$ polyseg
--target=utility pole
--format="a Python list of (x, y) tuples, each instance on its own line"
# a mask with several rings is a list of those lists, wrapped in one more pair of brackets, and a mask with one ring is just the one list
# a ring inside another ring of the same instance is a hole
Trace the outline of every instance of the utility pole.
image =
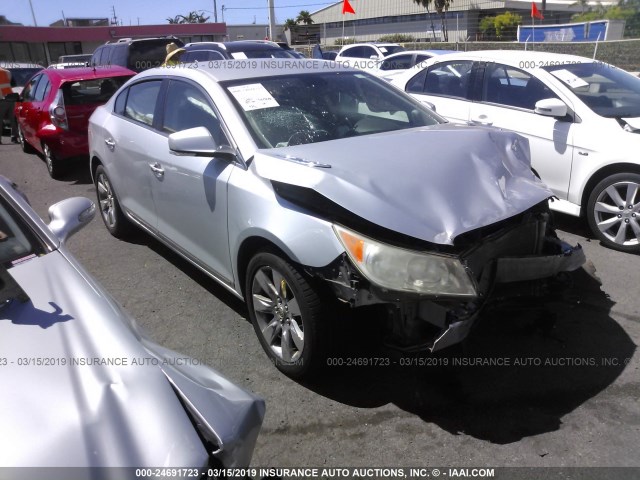
[(275, 8), (274, 4), (274, 0), (268, 0), (269, 18), (269, 38), (271, 41), (275, 41), (276, 27)]
[(113, 19), (112, 20), (111, 24), (116, 26), (118, 25), (118, 21), (115, 10), (115, 6), (112, 6)]
[(32, 2), (33, 1), (29, 0), (29, 4), (31, 9), (32, 16), (34, 24), (34, 26), (38, 27), (37, 23), (33, 7)]
[(214, 23), (218, 23), (217, 6), (217, 0), (213, 0), (214, 11)]

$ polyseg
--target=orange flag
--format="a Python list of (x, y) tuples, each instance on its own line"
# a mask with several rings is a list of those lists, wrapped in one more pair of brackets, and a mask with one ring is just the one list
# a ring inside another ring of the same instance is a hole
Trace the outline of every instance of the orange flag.
[(349, 2), (349, 0), (343, 0), (343, 3), (342, 14), (348, 13), (355, 14), (355, 11)]

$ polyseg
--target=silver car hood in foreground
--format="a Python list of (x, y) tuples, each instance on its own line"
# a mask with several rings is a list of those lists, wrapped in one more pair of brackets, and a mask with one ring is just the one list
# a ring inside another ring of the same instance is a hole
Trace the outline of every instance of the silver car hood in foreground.
[(209, 456), (185, 409), (190, 411), (205, 433), (214, 438), (220, 449), (215, 455), (226, 465), (248, 466), (264, 413), (264, 402), (232, 384), (206, 366), (193, 366), (193, 360), (165, 349), (140, 336), (137, 326), (85, 271), (61, 249), (10, 268), (10, 273), (31, 299), (23, 304), (16, 300), (0, 309), (0, 357), (7, 359), (0, 371), (0, 467), (138, 467), (142, 466), (205, 467)]
[[(528, 141), (519, 135), (487, 128), (446, 125), (405, 130), (260, 151), (254, 157), (257, 174), (267, 179), (312, 189), (364, 219), (391, 230), (430, 242), (451, 245), (457, 235), (509, 218), (547, 199), (553, 195), (531, 171)], [(308, 166), (305, 162), (325, 164), (325, 168)]]

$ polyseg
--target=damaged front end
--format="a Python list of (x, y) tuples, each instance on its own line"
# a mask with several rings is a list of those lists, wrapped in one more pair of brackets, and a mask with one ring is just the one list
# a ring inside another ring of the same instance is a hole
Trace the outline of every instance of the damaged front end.
[[(366, 240), (349, 238), (350, 231), (341, 227), (335, 228), (345, 247), (345, 252), (330, 265), (321, 269), (313, 269), (310, 273), (324, 279), (331, 287), (337, 298), (355, 308), (373, 305), (381, 306), (385, 311), (384, 320), (385, 344), (407, 352), (429, 350), (433, 352), (460, 342), (466, 337), (482, 309), (500, 292), (500, 297), (542, 295), (546, 290), (543, 285), (560, 273), (576, 270), (585, 263), (585, 255), (580, 245), (573, 247), (558, 239), (551, 225), (547, 203), (543, 202), (510, 219), (460, 235), (451, 248), (415, 242), (410, 246), (403, 237), (388, 248), (414, 255), (406, 258), (406, 266), (396, 258), (396, 270), (408, 272), (402, 282), (376, 275), (367, 263), (380, 247), (378, 241), (368, 245)], [(425, 272), (425, 260), (438, 259), (435, 266), (431, 263), (432, 278), (418, 278), (410, 273), (417, 261), (419, 271)]]

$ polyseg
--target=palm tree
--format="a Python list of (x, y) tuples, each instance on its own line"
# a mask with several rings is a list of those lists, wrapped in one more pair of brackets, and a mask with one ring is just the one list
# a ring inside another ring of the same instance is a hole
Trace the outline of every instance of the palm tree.
[(168, 23), (173, 24), (185, 24), (206, 23), (210, 17), (206, 17), (203, 12), (199, 13), (196, 11), (191, 11), (187, 16), (183, 15), (177, 15), (172, 18), (167, 18)]
[[(426, 8), (428, 13), (430, 13), (429, 8), (430, 4), (433, 2), (436, 10), (441, 16), (441, 27), (443, 34), (443, 39), (445, 42), (448, 41), (448, 33), (446, 25), (445, 13), (448, 11), (451, 4), (453, 0), (412, 0), (416, 3)], [(435, 38), (435, 31), (432, 22), (431, 27)]]
[(314, 21), (309, 11), (303, 10), (297, 15), (299, 16), (295, 19), (297, 23), (302, 23), (306, 25), (310, 25), (314, 23)]
[(284, 23), (284, 29), (285, 31), (288, 30), (297, 25), (297, 24), (296, 20), (289, 18), (290, 19), (286, 19)]

